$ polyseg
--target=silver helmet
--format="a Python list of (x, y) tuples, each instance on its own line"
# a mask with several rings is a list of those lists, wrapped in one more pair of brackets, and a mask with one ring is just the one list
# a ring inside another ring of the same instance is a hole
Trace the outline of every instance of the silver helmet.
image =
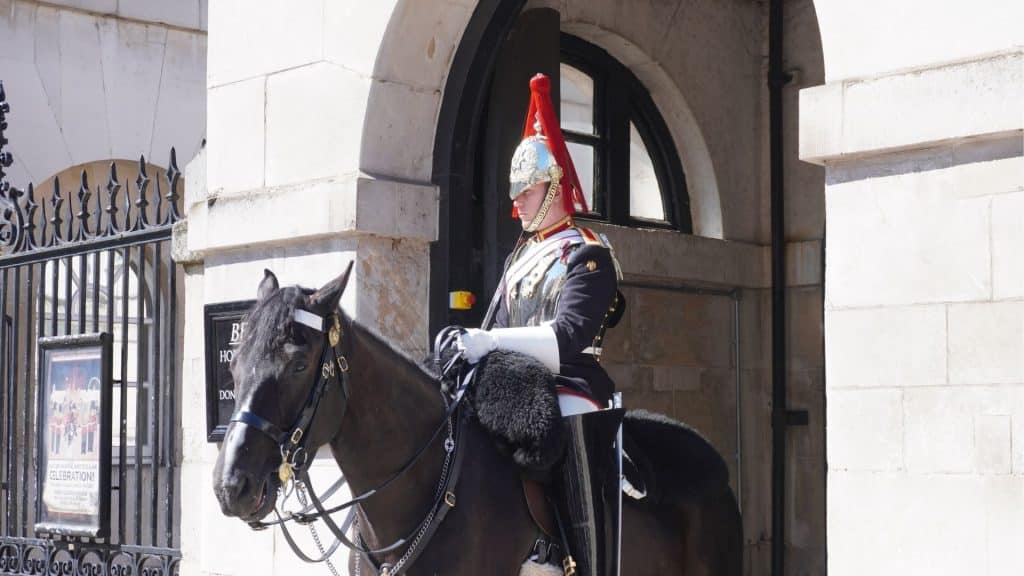
[(547, 138), (539, 133), (522, 140), (513, 154), (509, 179), (510, 183), (509, 196), (513, 199), (520, 195), (525, 189), (537, 183), (549, 181), (556, 187), (564, 172), (556, 161), (548, 146)]

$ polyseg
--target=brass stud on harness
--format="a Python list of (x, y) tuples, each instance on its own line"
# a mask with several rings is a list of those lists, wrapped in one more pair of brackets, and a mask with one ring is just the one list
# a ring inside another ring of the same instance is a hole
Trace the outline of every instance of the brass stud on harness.
[(340, 341), (342, 336), (342, 331), (337, 313), (331, 316), (333, 321), (328, 333), (329, 341), (332, 348), (336, 347)]
[(291, 464), (286, 461), (283, 461), (278, 470), (278, 475), (279, 479), (282, 484), (287, 484), (293, 475), (293, 469)]

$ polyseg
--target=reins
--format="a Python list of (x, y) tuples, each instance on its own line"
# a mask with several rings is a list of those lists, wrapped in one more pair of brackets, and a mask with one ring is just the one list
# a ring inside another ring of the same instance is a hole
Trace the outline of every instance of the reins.
[[(276, 519), (269, 522), (255, 521), (248, 523), (255, 530), (262, 530), (272, 526), (280, 526), (288, 544), (300, 559), (311, 563), (328, 562), (340, 543), (364, 556), (381, 576), (394, 576), (403, 572), (416, 558), (422, 550), (421, 546), (431, 538), (447, 514), (456, 504), (455, 490), (464, 453), (458, 447), (463, 419), (456, 414), (475, 371), (475, 367), (455, 378), (455, 387), (447, 386), (447, 378), (452, 371), (462, 367), (460, 351), (456, 351), (442, 368), (441, 352), (453, 346), (462, 328), (449, 327), (439, 333), (435, 341), (434, 359), (442, 386), (441, 397), (446, 409), (442, 419), (428, 439), (405, 464), (379, 485), (346, 502), (327, 509), (313, 489), (308, 472), (310, 460), (307, 448), (308, 433), (329, 383), (337, 376), (345, 399), (339, 421), (348, 409), (349, 391), (347, 376), (349, 367), (346, 356), (339, 348), (342, 343), (343, 330), (337, 312), (329, 317), (330, 325), (325, 331), (325, 319), (304, 310), (295, 310), (294, 320), (326, 334), (320, 358), (321, 370), (298, 417), (287, 433), (269, 421), (250, 411), (240, 409), (230, 421), (257, 428), (279, 445), (283, 460), (277, 472), (283, 488), (290, 480), (294, 484), (304, 509), (283, 515), (274, 507)], [(445, 455), (441, 475), (432, 503), (426, 516), (404, 536), (386, 546), (370, 549), (357, 537), (354, 543), (344, 534), (355, 519), (356, 505), (364, 502), (396, 481), (418, 463), (446, 428), (448, 432), (444, 442)], [(319, 542), (319, 538), (314, 535), (321, 552), (320, 558), (311, 558), (298, 548), (287, 527), (288, 520), (307, 525), (319, 519), (323, 520), (337, 540), (325, 551)], [(371, 556), (392, 552), (406, 545), (411, 539), (411, 543), (402, 557), (394, 565), (383, 564), (376, 566)], [(351, 510), (340, 528), (329, 515), (346, 509)], [(325, 492), (324, 498), (329, 497), (345, 483), (343, 476)], [(304, 501), (307, 488), (310, 504)], [(452, 417), (456, 417), (457, 426), (453, 426)]]

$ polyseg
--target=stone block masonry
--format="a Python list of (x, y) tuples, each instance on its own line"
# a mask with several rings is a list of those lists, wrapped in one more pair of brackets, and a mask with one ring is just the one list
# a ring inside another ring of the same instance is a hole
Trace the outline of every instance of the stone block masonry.
[(825, 327), (826, 354), (829, 574), (1007, 574), (1019, 571), (1018, 548), (1002, 531), (1019, 529), (1024, 520), (1024, 322), (1024, 266), (1019, 254), (1024, 241), (1024, 148), (1024, 53), (1017, 49), (871, 78), (843, 81), (806, 90), (802, 93), (801, 148), (804, 159), (825, 164), (827, 209)]

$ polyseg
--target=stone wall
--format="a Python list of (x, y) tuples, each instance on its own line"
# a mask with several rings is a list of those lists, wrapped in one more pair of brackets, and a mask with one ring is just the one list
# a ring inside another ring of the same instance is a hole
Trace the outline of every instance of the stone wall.
[(819, 2), (829, 83), (801, 93), (801, 156), (826, 166), (827, 246), (825, 313), (828, 417), (828, 494), (829, 572), (834, 575), (874, 573), (949, 574), (1009, 574), (1019, 569), (1014, 538), (1024, 526), (1024, 453), (1021, 449), (1024, 415), (1024, 279), (1019, 253), (1024, 212), (1024, 69), (1020, 29), (1008, 23), (1024, 17), (1020, 7), (986, 2), (937, 11), (913, 3), (885, 20), (894, 36), (878, 35), (874, 24), (850, 13), (837, 2)]
[[(606, 227), (626, 274), (627, 318), (607, 336), (605, 361), (628, 405), (667, 413), (696, 427), (710, 439), (726, 460), (743, 509), (747, 574), (769, 574), (771, 553), (771, 373), (770, 228), (766, 6), (742, 2), (639, 3), (530, 1), (527, 6), (548, 5), (561, 11), (563, 29), (599, 45), (630, 68), (650, 92), (670, 128), (686, 172), (697, 237)], [(785, 2), (784, 65), (794, 78), (783, 90), (783, 140), (787, 298), (787, 377), (789, 409), (808, 411), (809, 426), (790, 428), (787, 434), (786, 527), (787, 574), (818, 574), (825, 570), (825, 440), (823, 304), (824, 169), (800, 162), (798, 155), (799, 88), (824, 80), (823, 58), (814, 5), (808, 0)], [(735, 292), (736, 302), (727, 296), (699, 293), (701, 287)]]
[[(319, 286), (340, 273), (350, 260), (357, 262), (341, 305), (345, 310), (377, 329), (401, 348), (419, 356), (428, 349), (427, 314), (430, 242), (436, 239), (438, 190), (430, 181), (433, 137), (443, 81), (470, 9), (460, 2), (399, 2), (345, 3), (314, 0), (300, 2), (242, 0), (212, 3), (209, 9), (210, 39), (207, 82), (209, 142), (205, 153), (187, 170), (186, 199), (187, 227), (177, 238), (179, 260), (186, 264), (186, 333), (201, 335), (204, 304), (253, 298), (264, 267), (275, 271), (283, 285)], [(193, 495), (197, 504), (183, 510), (183, 574), (292, 574), (311, 569), (290, 552), (279, 530), (254, 533), (238, 520), (223, 518), (212, 493), (211, 475), (218, 445), (206, 443), (203, 418), (185, 416), (181, 491)], [(201, 338), (186, 344), (183, 361), (185, 404), (202, 405), (204, 375)], [(314, 481), (322, 490), (338, 473), (330, 454), (320, 454), (312, 465)], [(297, 535), (303, 548), (312, 553), (316, 547), (305, 529)], [(333, 559), (343, 572), (348, 554), (340, 550)], [(334, 500), (348, 497), (343, 489)]]
[(38, 183), (71, 166), (115, 159), (136, 160), (143, 154), (153, 165), (168, 166), (170, 147), (176, 147), (181, 166), (196, 154), (205, 135), (206, 103), (204, 81), (206, 62), (205, 20), (200, 17), (200, 1), (175, 3), (104, 0), (37, 3), (29, 0), (0, 0), (0, 77), (12, 108), (8, 133), (15, 161), (9, 171), (11, 183), (17, 186)]

